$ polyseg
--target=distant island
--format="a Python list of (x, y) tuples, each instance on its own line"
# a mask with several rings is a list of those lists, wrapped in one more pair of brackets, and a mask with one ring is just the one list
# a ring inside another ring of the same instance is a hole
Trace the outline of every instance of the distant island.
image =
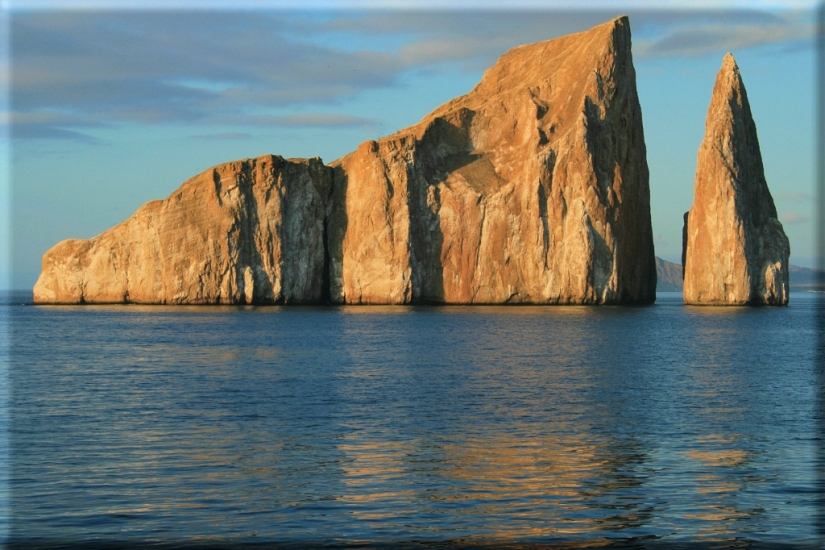
[(666, 261), (656, 256), (657, 278), (657, 291), (664, 292), (683, 292), (683, 272), (682, 265)]

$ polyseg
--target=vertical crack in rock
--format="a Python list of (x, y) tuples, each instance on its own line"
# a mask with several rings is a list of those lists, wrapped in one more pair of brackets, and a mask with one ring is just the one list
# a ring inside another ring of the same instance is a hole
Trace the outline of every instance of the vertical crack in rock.
[(787, 305), (789, 296), (789, 242), (780, 223), (765, 177), (756, 129), (741, 76), (733, 56), (728, 52), (717, 75), (707, 116), (705, 135), (698, 153), (693, 206), (685, 215), (683, 235), (684, 297), (686, 303), (701, 305)]

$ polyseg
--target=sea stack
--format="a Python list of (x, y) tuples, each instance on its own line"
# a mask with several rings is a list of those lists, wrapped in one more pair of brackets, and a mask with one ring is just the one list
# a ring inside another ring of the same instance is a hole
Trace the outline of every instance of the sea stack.
[(790, 244), (778, 219), (775, 206), (766, 182), (756, 130), (741, 75), (732, 54), (727, 53), (717, 76), (707, 116), (705, 135), (698, 154), (693, 206), (685, 215), (683, 237), (684, 299), (687, 304), (704, 305), (788, 305)]
[(318, 159), (286, 159), (268, 155), (216, 166), (187, 181), (166, 200), (148, 202), (124, 222), (91, 239), (62, 241), (44, 255), (42, 272), (34, 288), (34, 301), (40, 303), (250, 304), (316, 302), (321, 300), (325, 281), (324, 214), (331, 188), (332, 171)]
[(326, 167), (319, 159), (303, 160), (269, 156), (221, 165), (190, 180), (166, 200), (148, 203), (127, 221), (88, 241), (63, 241), (46, 253), (34, 296), (37, 303), (124, 302), (159, 303), (280, 303), (323, 302), (357, 304), (455, 303), (628, 304), (654, 302), (656, 275), (649, 204), (649, 180), (641, 113), (636, 88), (628, 18), (621, 17), (584, 32), (516, 48), (503, 55), (472, 91), (443, 105), (414, 126), (362, 146)]
[(587, 31), (510, 50), (485, 74), (474, 90), (438, 108), (418, 124), (377, 141), (368, 142), (336, 162), (331, 235), (331, 297), (343, 303), (404, 303), (408, 302), (598, 304), (647, 303), (655, 301), (656, 275), (649, 206), (649, 180), (641, 112), (637, 95), (628, 18), (621, 17)]

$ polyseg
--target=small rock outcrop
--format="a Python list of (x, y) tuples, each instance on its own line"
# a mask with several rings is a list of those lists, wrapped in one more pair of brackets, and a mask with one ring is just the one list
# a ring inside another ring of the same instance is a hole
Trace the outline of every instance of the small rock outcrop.
[(741, 75), (732, 55), (727, 53), (717, 76), (707, 116), (704, 140), (699, 148), (693, 206), (685, 215), (683, 236), (684, 298), (686, 303), (698, 305), (783, 305), (788, 304), (790, 245), (778, 218), (775, 206), (766, 182), (756, 130)]
[(649, 303), (655, 301), (656, 275), (649, 203), (649, 180), (641, 113), (636, 88), (628, 18), (621, 17), (587, 31), (507, 51), (472, 91), (443, 105), (414, 126), (364, 145), (327, 167), (319, 161), (264, 157), (221, 165), (187, 182), (167, 200), (148, 203), (127, 221), (88, 241), (63, 241), (44, 255), (43, 272), (34, 290), (36, 302), (249, 303), (312, 302), (398, 304), (413, 302), (591, 304)]
[(65, 240), (49, 250), (43, 258), (43, 270), (34, 288), (34, 301), (41, 303), (122, 303), (197, 304), (315, 302), (321, 300), (325, 281), (324, 214), (332, 184), (332, 170), (317, 159), (286, 159), (269, 155), (217, 166), (187, 181), (166, 200), (148, 202), (124, 222), (89, 240)]

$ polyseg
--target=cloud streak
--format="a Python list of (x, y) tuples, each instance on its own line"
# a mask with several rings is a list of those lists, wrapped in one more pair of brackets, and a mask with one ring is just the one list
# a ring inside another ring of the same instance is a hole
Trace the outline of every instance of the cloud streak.
[(802, 215), (795, 212), (787, 212), (780, 215), (780, 221), (784, 224), (788, 225), (801, 224), (806, 223), (810, 221), (810, 216)]
[(189, 139), (222, 141), (229, 140), (233, 141), (238, 140), (247, 140), (253, 138), (252, 134), (244, 132), (223, 132), (225, 133), (204, 134), (188, 136)]
[(692, 57), (717, 53), (723, 51), (733, 51), (753, 47), (777, 45), (792, 45), (802, 42), (808, 42), (812, 45), (816, 35), (816, 25), (812, 23), (780, 20), (767, 25), (742, 23), (731, 25), (710, 24), (676, 29), (669, 32), (663, 37), (638, 44), (635, 49), (637, 57), (664, 57), (681, 56)]
[(11, 135), (12, 139), (48, 139), (67, 140), (85, 144), (97, 145), (103, 142), (94, 137), (79, 131), (50, 126), (30, 125), (21, 124), (23, 125), (13, 125)]
[(808, 202), (812, 200), (812, 197), (810, 193), (802, 191), (781, 191), (776, 197), (776, 201), (799, 202)]
[(235, 125), (276, 127), (372, 127), (378, 124), (378, 120), (370, 118), (336, 114), (312, 113), (310, 114), (280, 115), (262, 115), (241, 117), (225, 120), (224, 122)]
[[(13, 13), (11, 28), (11, 102), (16, 114), (13, 133), (15, 139), (70, 139), (94, 143), (84, 131), (101, 125), (132, 124), (173, 124), (290, 127), (372, 127), (378, 120), (348, 115), (293, 114), (289, 111), (331, 111), (365, 91), (399, 85), (410, 71), (432, 69), (448, 65), (460, 70), (481, 71), (514, 45), (543, 40), (583, 30), (620, 14), (604, 9), (584, 11), (378, 11), (329, 13), (288, 11), (193, 11), (39, 12)], [(635, 57), (692, 56), (758, 46), (792, 44), (812, 40), (814, 25), (801, 16), (782, 17), (765, 11), (639, 11), (632, 14)], [(62, 113), (50, 119), (42, 113)]]
[(58, 112), (48, 111), (40, 111), (36, 112), (0, 112), (0, 127), (10, 127), (12, 139), (37, 139), (66, 140), (89, 145), (100, 145), (103, 141), (79, 130), (105, 126), (103, 124), (90, 122), (81, 117), (73, 116)]
[[(285, 38), (284, 20), (272, 14), (208, 13), (81, 13), (23, 14), (12, 19), (12, 106), (21, 115), (34, 116), (45, 111), (72, 113), (80, 122), (90, 126), (106, 122), (168, 123), (173, 122), (210, 123), (219, 118), (244, 115), (251, 110), (287, 108), (296, 104), (327, 104), (365, 89), (391, 85), (398, 74), (392, 54), (372, 51), (349, 52), (304, 42), (291, 42)], [(38, 135), (24, 130), (19, 136)], [(53, 121), (50, 127), (59, 128), (59, 121)], [(331, 120), (332, 125), (341, 125), (341, 121)]]

